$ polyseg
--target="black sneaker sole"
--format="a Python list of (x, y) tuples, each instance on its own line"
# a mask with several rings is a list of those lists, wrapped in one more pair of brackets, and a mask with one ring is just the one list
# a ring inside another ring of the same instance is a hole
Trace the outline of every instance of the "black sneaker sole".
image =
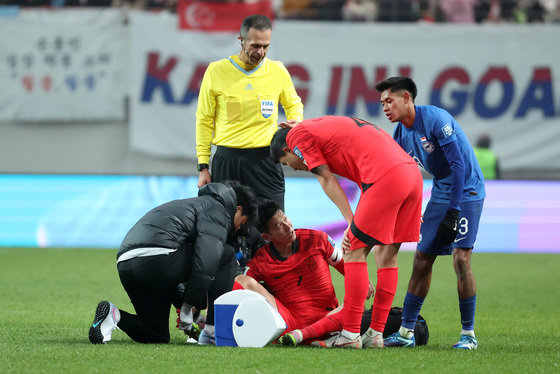
[(101, 332), (101, 326), (102, 322), (106, 319), (109, 314), (110, 310), (110, 305), (108, 301), (101, 301), (98, 305), (96, 309), (94, 320), (89, 330), (89, 339), (92, 344), (103, 344), (103, 335)]

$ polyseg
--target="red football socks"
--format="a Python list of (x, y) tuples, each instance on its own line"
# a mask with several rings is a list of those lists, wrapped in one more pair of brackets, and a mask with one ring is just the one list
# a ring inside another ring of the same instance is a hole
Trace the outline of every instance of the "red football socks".
[(368, 275), (367, 262), (349, 262), (345, 264), (345, 279), (344, 283), (345, 287), (345, 292), (343, 310), (344, 322), (343, 327), (347, 332), (359, 333), (360, 331), (361, 320), (364, 309), (364, 305), (367, 295), (369, 287), (369, 280)]
[(340, 331), (342, 328), (342, 312), (338, 312), (333, 314), (326, 316), (318, 321), (307, 327), (301, 329), (302, 336), (302, 340), (305, 340), (324, 337), (323, 336), (330, 332)]
[(373, 305), (372, 316), (370, 327), (379, 332), (383, 332), (392, 304), (396, 292), (398, 281), (398, 267), (393, 267), (391, 268), (383, 268), (377, 270), (377, 282)]

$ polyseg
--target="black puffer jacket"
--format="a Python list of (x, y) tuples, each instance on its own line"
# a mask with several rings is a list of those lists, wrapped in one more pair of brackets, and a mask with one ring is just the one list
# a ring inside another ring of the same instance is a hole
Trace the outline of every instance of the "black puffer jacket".
[(185, 301), (199, 309), (206, 308), (207, 293), (218, 267), (224, 251), (224, 246), (230, 230), (234, 230), (233, 221), (237, 204), (236, 194), (232, 188), (220, 183), (211, 183), (202, 187), (199, 191), (199, 196), (195, 198), (175, 200), (156, 207), (143, 216), (131, 229), (125, 237), (117, 254), (117, 259), (124, 253), (132, 249), (156, 247), (174, 249), (182, 247), (187, 249), (186, 254), (193, 257), (190, 273), (186, 274), (183, 281), (187, 283), (184, 295)]

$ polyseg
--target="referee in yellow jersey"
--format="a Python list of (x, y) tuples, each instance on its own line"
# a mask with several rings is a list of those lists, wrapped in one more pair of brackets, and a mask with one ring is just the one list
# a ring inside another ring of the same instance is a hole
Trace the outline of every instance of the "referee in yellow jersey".
[[(269, 155), (269, 147), (273, 135), (277, 129), (279, 103), (283, 106), (288, 121), (303, 121), (303, 104), (296, 91), (288, 71), (281, 62), (270, 60), (265, 57), (271, 41), (271, 22), (268, 17), (261, 15), (252, 15), (243, 20), (238, 38), (241, 45), (240, 52), (227, 58), (210, 63), (204, 75), (200, 90), (196, 115), (196, 135), (199, 178), (199, 187), (211, 182), (221, 182), (227, 180), (237, 180), (243, 184), (251, 187), (260, 201), (266, 198), (276, 201), (284, 211), (284, 194), (285, 190), (284, 177), (281, 165), (273, 163)], [(211, 175), (210, 170), (211, 143), (217, 146), (212, 162)]]

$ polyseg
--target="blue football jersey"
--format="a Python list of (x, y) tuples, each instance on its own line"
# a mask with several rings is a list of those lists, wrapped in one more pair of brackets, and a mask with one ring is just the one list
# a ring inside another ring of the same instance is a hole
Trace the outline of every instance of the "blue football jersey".
[(464, 187), (461, 201), (473, 201), (485, 198), (484, 178), (469, 141), (462, 129), (455, 119), (446, 110), (430, 105), (425, 106), (415, 106), (416, 114), (413, 126), (409, 129), (399, 122), (396, 127), (393, 137), (410, 156), (424, 169), (433, 176), (432, 201), (440, 203), (448, 203), (450, 199), (450, 194), (452, 182), (452, 171), (441, 147), (452, 142), (457, 142), (462, 156), (465, 169)]

